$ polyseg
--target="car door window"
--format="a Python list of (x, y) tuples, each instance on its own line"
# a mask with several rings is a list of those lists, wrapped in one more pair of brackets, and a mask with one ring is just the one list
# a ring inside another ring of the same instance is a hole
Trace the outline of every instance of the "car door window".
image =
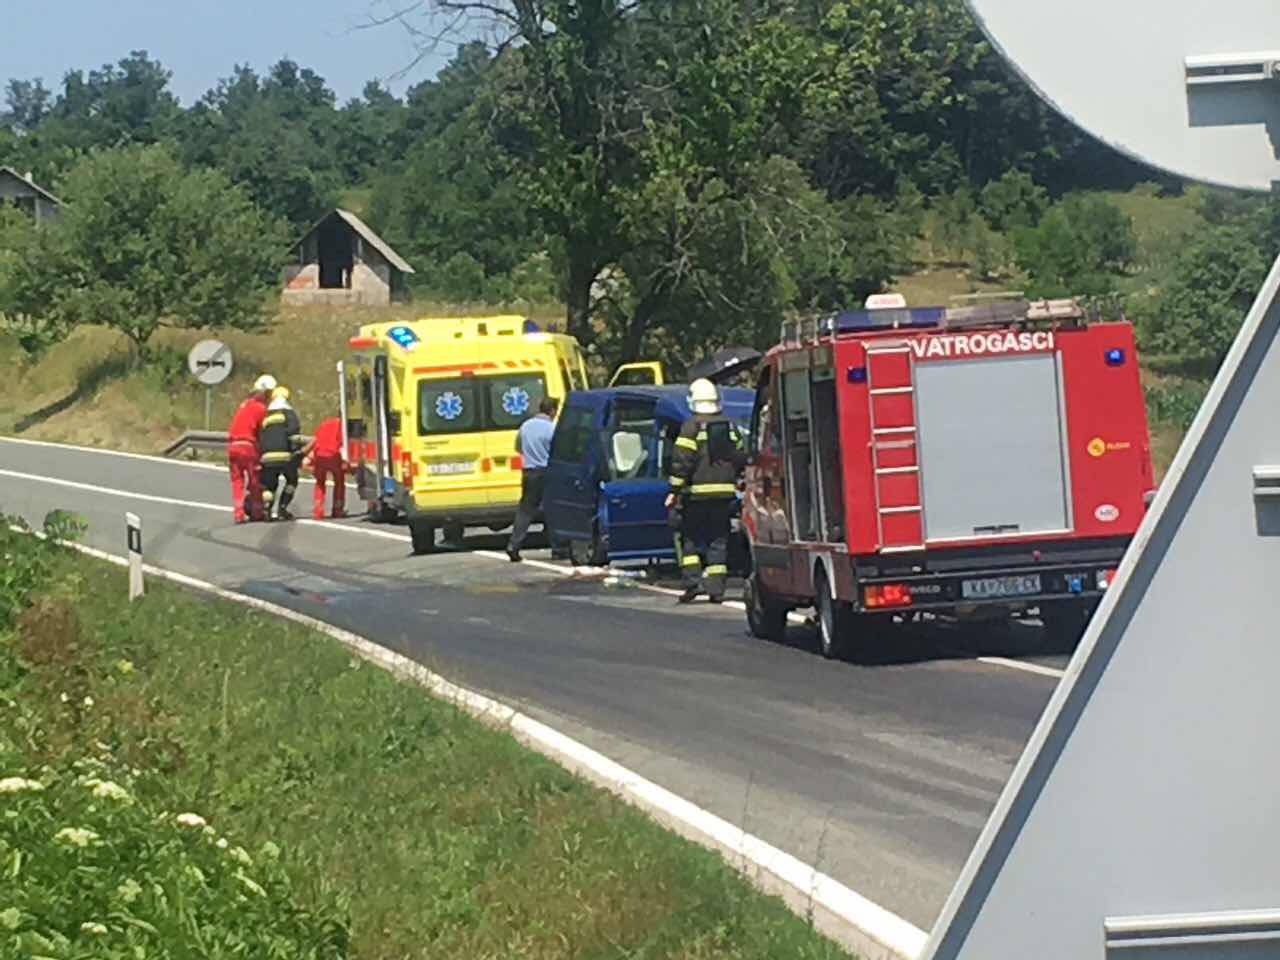
[(659, 446), (654, 401), (620, 398), (614, 404), (610, 419), (606, 445), (609, 480), (652, 478), (659, 476)]
[(570, 407), (564, 411), (554, 435), (550, 459), (563, 462), (580, 463), (585, 461), (592, 434), (593, 409), (584, 407)]

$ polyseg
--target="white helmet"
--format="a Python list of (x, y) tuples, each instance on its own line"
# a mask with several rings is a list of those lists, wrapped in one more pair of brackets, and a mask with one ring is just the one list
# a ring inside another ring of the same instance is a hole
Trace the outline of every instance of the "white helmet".
[(272, 392), (277, 388), (278, 384), (275, 378), (269, 374), (262, 374), (254, 383), (253, 388), (255, 392)]
[(705, 378), (701, 378), (694, 381), (689, 388), (687, 398), (689, 406), (695, 414), (713, 415), (721, 413), (722, 407), (720, 392), (717, 386)]

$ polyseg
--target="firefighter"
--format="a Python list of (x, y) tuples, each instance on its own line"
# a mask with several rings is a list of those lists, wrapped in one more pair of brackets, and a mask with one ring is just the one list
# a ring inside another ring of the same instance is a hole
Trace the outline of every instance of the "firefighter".
[(340, 418), (335, 416), (324, 420), (316, 427), (313, 439), (304, 452), (303, 466), (313, 471), (315, 486), (313, 501), (313, 517), (318, 520), (325, 519), (326, 484), (329, 479), (333, 482), (333, 496), (331, 518), (336, 519), (345, 517), (345, 502), (346, 482), (342, 446), (342, 424)]
[[(297, 488), (302, 449), (301, 425), (298, 416), (289, 403), (290, 392), (285, 386), (276, 386), (260, 432), (260, 459), (262, 466), (262, 484), (267, 505), (267, 516), (283, 520), (295, 519), (289, 508)], [(277, 491), (283, 478), (284, 484), (277, 497)]]
[(675, 443), (670, 478), (671, 491), (666, 500), (671, 525), (675, 530), (675, 546), (685, 588), (679, 599), (679, 603), (690, 604), (698, 595), (703, 580), (710, 602), (719, 603), (723, 600), (728, 570), (727, 559), (732, 513), (737, 497), (737, 480), (745, 464), (745, 454), (739, 430), (723, 413), (719, 389), (708, 380), (698, 379), (689, 386), (688, 403), (694, 415), (685, 422)]
[(231, 482), (235, 523), (240, 524), (252, 519), (258, 522), (264, 518), (262, 495), (259, 474), (259, 437), (263, 421), (267, 414), (268, 397), (277, 385), (275, 379), (265, 373), (256, 380), (250, 393), (235, 412), (228, 430), (228, 458)]

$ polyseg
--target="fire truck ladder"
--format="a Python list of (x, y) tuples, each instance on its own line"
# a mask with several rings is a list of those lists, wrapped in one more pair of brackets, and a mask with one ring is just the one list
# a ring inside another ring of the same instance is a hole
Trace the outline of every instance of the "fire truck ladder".
[(924, 550), (924, 528), (911, 348), (903, 344), (868, 346), (866, 353), (875, 499), (881, 553), (912, 552)]

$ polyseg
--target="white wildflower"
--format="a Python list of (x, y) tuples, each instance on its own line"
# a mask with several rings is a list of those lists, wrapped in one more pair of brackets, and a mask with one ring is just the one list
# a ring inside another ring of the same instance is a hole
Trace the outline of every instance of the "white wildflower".
[(92, 697), (86, 696), (82, 702), (82, 706), (87, 709), (92, 707), (96, 704)]
[(134, 802), (132, 795), (124, 788), (110, 781), (100, 781), (92, 786), (92, 794), (95, 798), (110, 800), (129, 805)]
[(251, 857), (243, 847), (238, 846), (231, 849), (229, 852), (230, 857), (244, 866), (252, 866), (253, 862)]
[(108, 933), (108, 928), (103, 924), (96, 922), (83, 922), (80, 927), (81, 931), (92, 935), (101, 936)]
[(60, 701), (65, 704), (69, 702), (70, 698), (66, 692), (62, 692), (60, 695)]
[(178, 825), (191, 828), (204, 828), (206, 825), (204, 818), (197, 814), (188, 812), (177, 815), (174, 819)]
[(84, 848), (99, 841), (99, 835), (95, 832), (85, 828), (67, 827), (60, 830), (54, 837), (55, 841), (72, 847)]
[(19, 777), (9, 777), (0, 780), (0, 794), (12, 794), (26, 792), (39, 792), (45, 789), (43, 784), (35, 780)]
[(198, 883), (204, 884), (205, 879), (205, 875), (199, 868), (193, 865), (188, 865), (185, 869), (186, 875)]
[(237, 871), (235, 877), (251, 892), (259, 896), (266, 897), (266, 890), (259, 884), (250, 878), (241, 871)]
[(270, 860), (277, 860), (281, 853), (280, 849), (274, 842), (268, 841), (260, 847), (260, 852), (263, 857)]
[(219, 838), (216, 842), (215, 846), (220, 850), (224, 850), (228, 849), (229, 844), (226, 838)]
[(119, 885), (116, 890), (117, 897), (125, 904), (130, 904), (137, 900), (143, 891), (142, 887), (133, 879), (129, 879), (124, 883)]
[(207, 838), (211, 840), (216, 836), (216, 832), (212, 826), (205, 825), (203, 829), (203, 835)]
[(10, 907), (0, 912), (0, 928), (10, 931), (15, 931), (22, 925), (22, 913), (17, 907)]
[(116, 669), (119, 674), (126, 676), (133, 674), (135, 672), (135, 668), (132, 662), (126, 659), (122, 659), (116, 662)]

